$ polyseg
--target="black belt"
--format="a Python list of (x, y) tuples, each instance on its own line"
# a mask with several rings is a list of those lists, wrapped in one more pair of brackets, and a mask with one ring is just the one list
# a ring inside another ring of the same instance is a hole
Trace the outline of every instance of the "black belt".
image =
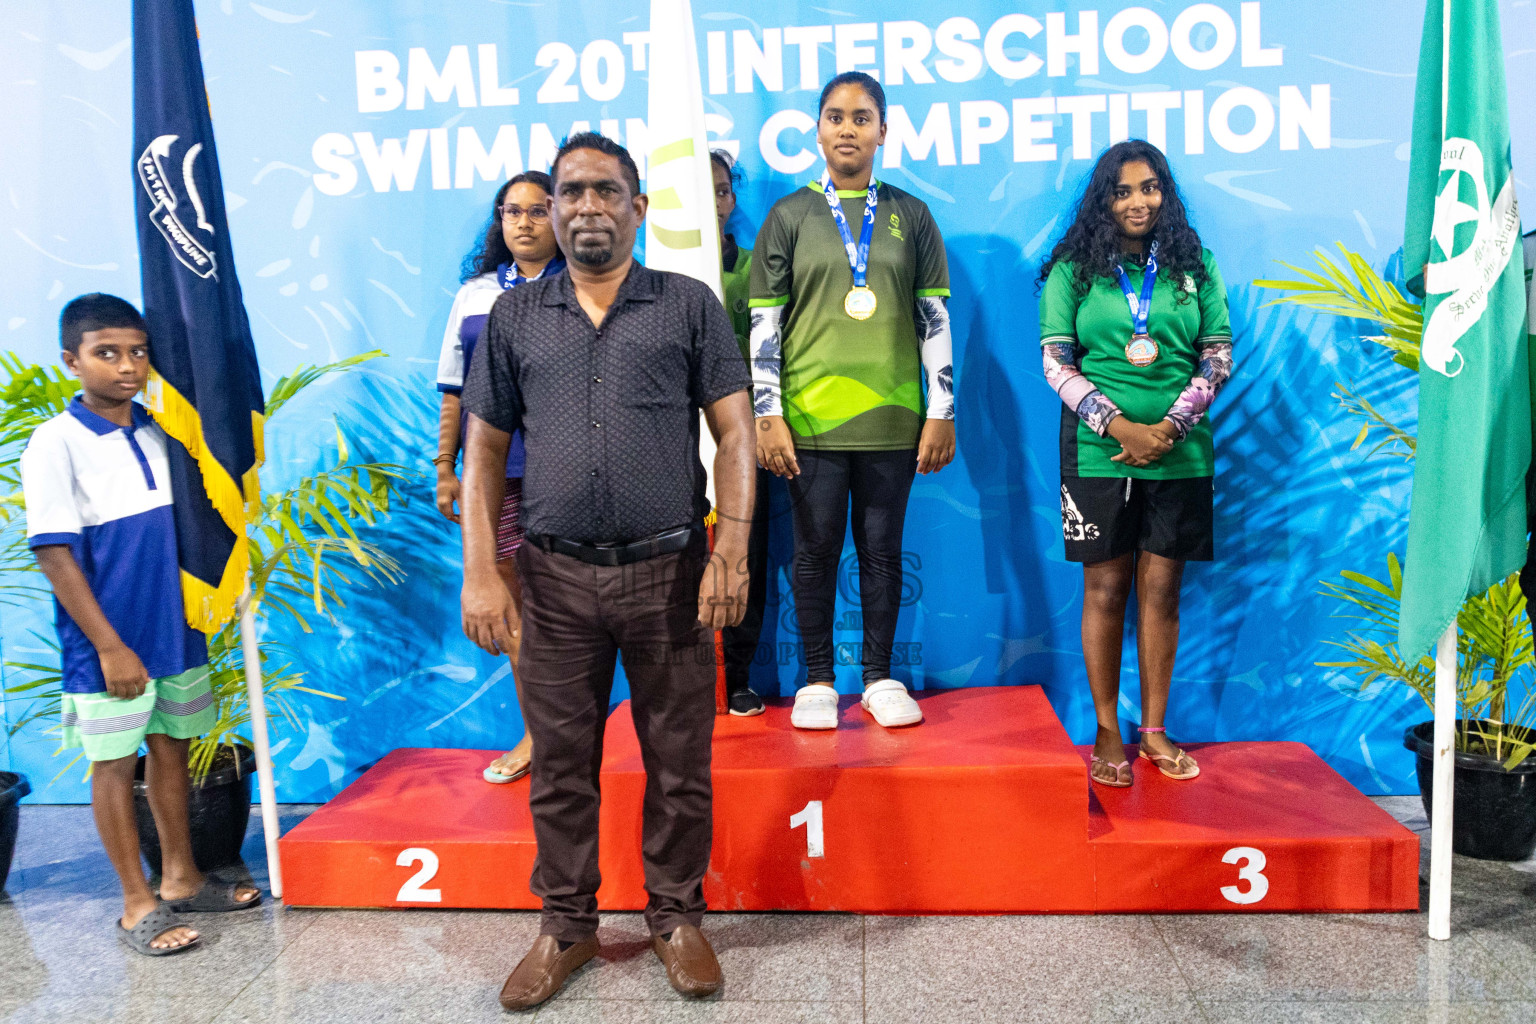
[(545, 552), (573, 557), (585, 563), (602, 566), (620, 566), (684, 550), (703, 529), (702, 524), (695, 523), (664, 531), (650, 537), (628, 543), (592, 545), (546, 534), (526, 533), (524, 539)]

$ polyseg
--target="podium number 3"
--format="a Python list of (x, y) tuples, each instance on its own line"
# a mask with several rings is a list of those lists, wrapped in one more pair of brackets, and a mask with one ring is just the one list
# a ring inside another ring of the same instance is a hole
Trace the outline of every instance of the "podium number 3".
[(821, 858), (825, 856), (823, 824), (823, 814), (822, 801), (812, 800), (789, 819), (791, 830), (804, 825), (806, 829), (807, 858)]
[(396, 898), (397, 902), (441, 903), (441, 889), (425, 889), (421, 887), (433, 879), (439, 868), (439, 857), (431, 850), (424, 848), (408, 848), (401, 851), (396, 860), (396, 866), (406, 867), (419, 862), (422, 867), (401, 886)]
[(1251, 847), (1238, 847), (1227, 850), (1222, 859), (1225, 864), (1242, 864), (1238, 873), (1239, 880), (1249, 884), (1246, 890), (1232, 885), (1220, 887), (1223, 897), (1234, 904), (1245, 905), (1255, 904), (1263, 900), (1268, 892), (1269, 880), (1262, 872), (1266, 865), (1266, 857), (1262, 851)]

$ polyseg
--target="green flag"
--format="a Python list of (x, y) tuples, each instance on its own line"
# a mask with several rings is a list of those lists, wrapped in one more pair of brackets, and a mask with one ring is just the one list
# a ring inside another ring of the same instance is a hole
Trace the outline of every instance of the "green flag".
[(1467, 595), (1481, 592), (1524, 564), (1526, 530), (1524, 480), (1531, 453), (1531, 392), (1519, 220), (1515, 196), (1497, 0), (1428, 0), (1416, 90), (1404, 252), (1410, 290), (1424, 297), (1425, 319), (1420, 369), (1419, 428), (1399, 633), (1400, 650), (1410, 659), (1426, 651), (1452, 622)]

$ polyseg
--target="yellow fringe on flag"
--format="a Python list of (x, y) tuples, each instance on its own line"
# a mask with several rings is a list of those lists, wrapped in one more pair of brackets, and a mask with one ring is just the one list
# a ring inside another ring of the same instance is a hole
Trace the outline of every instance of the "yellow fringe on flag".
[(211, 636), (237, 615), (239, 599), (244, 590), (246, 576), (249, 569), (249, 552), (243, 536), (235, 545), (218, 587), (211, 587), (205, 582), (183, 570), (180, 575), (186, 621), (191, 627)]
[(252, 411), (252, 429), (256, 461), (244, 475), (238, 485), (209, 449), (204, 438), (200, 415), (193, 405), (153, 369), (146, 389), (147, 407), (159, 426), (184, 446), (199, 466), (204, 489), (217, 513), (237, 538), (219, 583), (215, 588), (183, 571), (181, 575), (185, 617), (190, 626), (211, 635), (235, 615), (249, 567), (249, 553), (246, 541), (246, 505), (260, 503), (258, 468), (264, 461), (264, 417), (260, 412)]

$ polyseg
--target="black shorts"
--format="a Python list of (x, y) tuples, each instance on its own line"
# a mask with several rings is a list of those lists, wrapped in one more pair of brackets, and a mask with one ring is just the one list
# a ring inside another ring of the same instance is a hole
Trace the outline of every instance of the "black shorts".
[(1158, 480), (1101, 477), (1062, 477), (1061, 506), (1066, 558), (1070, 561), (1088, 563), (1107, 561), (1136, 550), (1180, 560), (1209, 561), (1213, 558), (1213, 477)]

